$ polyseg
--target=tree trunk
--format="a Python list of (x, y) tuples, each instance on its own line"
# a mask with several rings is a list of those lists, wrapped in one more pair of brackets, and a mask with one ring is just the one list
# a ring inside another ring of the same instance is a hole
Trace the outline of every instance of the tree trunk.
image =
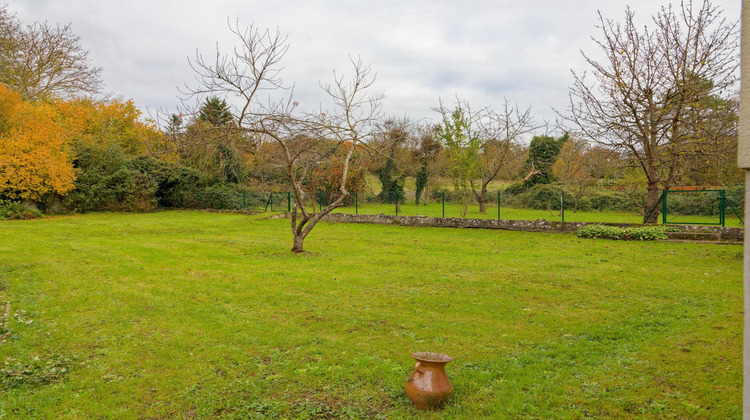
[[(659, 203), (661, 196), (661, 192), (656, 182), (649, 182), (647, 189), (647, 197), (644, 216), (643, 223), (658, 223), (658, 218), (661, 210), (657, 204)], [(649, 211), (651, 213), (649, 216)]]
[(479, 210), (482, 214), (486, 213), (487, 201), (486, 195), (487, 191), (486, 186), (482, 186), (482, 187), (478, 196), (477, 197), (479, 205)]
[[(302, 220), (298, 221), (297, 207), (295, 207), (292, 213), (291, 224), (291, 229), (293, 236), (293, 246), (291, 250), (294, 253), (300, 253), (304, 252), (303, 243), (305, 238), (316, 222), (315, 218), (309, 219), (304, 215), (302, 216)], [(308, 229), (303, 228), (307, 224)]]
[(294, 237), (293, 247), (292, 247), (291, 251), (295, 253), (300, 253), (304, 252), (303, 245), (303, 243), (305, 238), (304, 236), (295, 234)]
[(468, 197), (467, 188), (465, 185), (462, 189), (462, 211), (461, 218), (466, 218), (466, 216), (468, 208)]
[(486, 193), (487, 191), (486, 184), (482, 184), (482, 185), (479, 191), (475, 188), (473, 182), (471, 185), (471, 190), (473, 194), (479, 205), (479, 209), (480, 213), (486, 213), (486, 202), (487, 204)]

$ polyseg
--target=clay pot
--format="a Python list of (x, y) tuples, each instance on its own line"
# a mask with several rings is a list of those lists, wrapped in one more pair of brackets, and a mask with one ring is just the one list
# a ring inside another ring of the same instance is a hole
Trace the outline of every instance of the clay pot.
[(407, 381), (406, 388), (407, 395), (419, 409), (426, 410), (434, 410), (440, 408), (452, 392), (452, 386), (444, 369), (446, 364), (452, 360), (452, 358), (443, 354), (427, 352), (412, 353), (412, 357), (417, 360), (414, 370)]

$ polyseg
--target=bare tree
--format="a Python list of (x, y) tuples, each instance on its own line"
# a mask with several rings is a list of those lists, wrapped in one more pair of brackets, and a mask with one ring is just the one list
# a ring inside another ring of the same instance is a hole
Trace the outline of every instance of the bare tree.
[(470, 184), (478, 175), (479, 154), (481, 142), (475, 131), (476, 127), (475, 121), (477, 114), (473, 112), (469, 104), (459, 99), (456, 106), (453, 110), (446, 108), (440, 99), (439, 107), (434, 109), (442, 115), (442, 122), (437, 128), (437, 136), (444, 146), (454, 187), (460, 191), (462, 200), (462, 210), (461, 217), (465, 219), (468, 209), (468, 201)]
[[(590, 68), (596, 83), (589, 84), (586, 79), (587, 74), (580, 75), (573, 72), (574, 84), (570, 91), (570, 113), (566, 118), (576, 125), (583, 137), (631, 154), (645, 176), (647, 184), (644, 222), (656, 222), (658, 214), (658, 208), (647, 221), (648, 212), (658, 204), (661, 189), (670, 187), (684, 167), (684, 161), (696, 139), (691, 117), (696, 109), (707, 105), (702, 99), (709, 95), (719, 95), (736, 88), (739, 59), (737, 24), (722, 18), (722, 11), (704, 0), (696, 11), (691, 0), (674, 10), (671, 6), (663, 7), (653, 18), (653, 27), (640, 29), (635, 20), (635, 13), (628, 8), (622, 25), (600, 15), (601, 39), (593, 39), (606, 58), (600, 61), (582, 52)], [(725, 134), (703, 131), (702, 138)]]
[(74, 34), (70, 25), (52, 25), (47, 22), (34, 24), (23, 27), (3, 6), (0, 10), (0, 81), (16, 89), (26, 98), (31, 100), (92, 94), (99, 92), (101, 85), (101, 68), (91, 66), (89, 52), (80, 45), (80, 38)]
[[(321, 86), (333, 103), (332, 111), (300, 112), (298, 103), (293, 100), (293, 90), (285, 86), (280, 75), (282, 69), (281, 62), (288, 49), (287, 37), (277, 31), (261, 31), (253, 26), (243, 29), (236, 23), (228, 25), (239, 41), (231, 53), (223, 53), (217, 48), (214, 60), (206, 60), (198, 51), (191, 65), (196, 74), (197, 87), (184, 86), (183, 93), (200, 98), (205, 95), (219, 95), (232, 99), (236, 127), (255, 137), (253, 141), (260, 143), (272, 141), (277, 143), (284, 157), (288, 179), (295, 199), (291, 217), (291, 228), (293, 236), (292, 252), (303, 252), (303, 242), (319, 220), (343, 203), (349, 193), (345, 187), (352, 161), (365, 139), (371, 135), (380, 113), (380, 95), (371, 96), (369, 92), (375, 79), (370, 67), (359, 60), (352, 60), (354, 75), (348, 80), (334, 71), (334, 82)], [(307, 206), (309, 191), (304, 187), (312, 171), (321, 161), (334, 155), (339, 158), (338, 193), (334, 195), (328, 205), (318, 211)], [(260, 93), (269, 93), (266, 98)]]
[(16, 15), (9, 12), (7, 6), (0, 6), (0, 65), (4, 68), (9, 65), (17, 49), (16, 45), (23, 26), (16, 17)]
[(574, 136), (563, 143), (556, 161), (552, 167), (555, 176), (562, 185), (563, 191), (573, 199), (573, 213), (577, 212), (580, 201), (588, 188), (592, 186), (598, 181), (612, 176), (618, 163), (617, 153), (600, 145), (595, 146)]
[(518, 143), (522, 136), (529, 133), (534, 129), (531, 107), (521, 111), (517, 105), (511, 105), (508, 100), (504, 99), (503, 109), (499, 112), (487, 110), (476, 119), (479, 126), (479, 134), (481, 141), (479, 163), (478, 167), (480, 178), (478, 184), (471, 180), (472, 191), (479, 204), (480, 213), (486, 213), (488, 185), (501, 174), (507, 178), (513, 177), (512, 172), (515, 168), (511, 163), (520, 159), (525, 153), (518, 147)]
[[(454, 170), (461, 167), (467, 182), (479, 205), (480, 213), (486, 212), (488, 185), (500, 175), (510, 176), (510, 163), (524, 155), (517, 145), (521, 137), (535, 129), (530, 107), (521, 111), (517, 106), (504, 99), (503, 110), (498, 112), (486, 107), (473, 111), (468, 102), (458, 99), (456, 109), (461, 111), (462, 121), (454, 124), (458, 129), (452, 136), (465, 136), (465, 144), (457, 145), (465, 151), (461, 154), (466, 161), (461, 164), (454, 162)], [(447, 110), (442, 102), (436, 110), (443, 116), (443, 127), (448, 127), (454, 111)], [(450, 151), (450, 145), (445, 136), (445, 130), (443, 130), (443, 138)]]
[(370, 96), (369, 91), (375, 80), (370, 68), (361, 59), (352, 61), (354, 75), (349, 80), (334, 73), (334, 83), (322, 86), (334, 104), (333, 112), (329, 113), (308, 113), (303, 122), (309, 132), (313, 133), (312, 139), (321, 139), (328, 144), (334, 144), (334, 150), (341, 150), (339, 191), (326, 206), (318, 212), (309, 212), (301, 203), (305, 203), (304, 177), (309, 171), (310, 160), (303, 161), (304, 154), (316, 155), (322, 148), (314, 141), (295, 153), (279, 138), (275, 138), (281, 145), (284, 150), (290, 181), (294, 190), (296, 203), (292, 211), (291, 223), (294, 239), (293, 252), (302, 252), (304, 240), (318, 221), (337, 207), (341, 206), (349, 193), (346, 188), (346, 184), (352, 159), (366, 139), (372, 136), (376, 129), (376, 123), (380, 116), (382, 95)]

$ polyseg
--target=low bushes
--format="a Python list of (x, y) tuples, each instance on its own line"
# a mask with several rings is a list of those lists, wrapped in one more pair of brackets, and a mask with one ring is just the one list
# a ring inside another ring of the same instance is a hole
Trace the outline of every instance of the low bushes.
[(588, 238), (597, 238), (619, 240), (638, 240), (642, 241), (647, 240), (667, 239), (666, 231), (674, 231), (675, 228), (660, 226), (651, 226), (632, 228), (622, 228), (614, 226), (601, 225), (596, 224), (582, 226), (577, 232), (577, 237)]
[(640, 194), (633, 196), (624, 191), (600, 189), (593, 189), (580, 200), (578, 209), (582, 211), (593, 211), (591, 210), (604, 211), (633, 212), (636, 213), (640, 211), (641, 207), (641, 203), (645, 203), (645, 191)]
[(16, 201), (0, 206), (0, 219), (15, 220), (25, 220), (43, 218), (43, 213)]
[[(717, 215), (720, 213), (719, 202), (719, 193), (715, 191), (691, 191), (687, 192), (669, 192), (667, 201), (669, 213), (677, 215)], [(734, 207), (736, 211), (741, 212), (744, 208), (744, 185), (736, 185), (725, 188), (725, 196), (728, 202)], [(725, 210), (730, 211), (729, 206)]]
[[(577, 206), (574, 205), (574, 199), (570, 194), (566, 194), (565, 205), (566, 211), (572, 210), (585, 211), (609, 211), (635, 213), (642, 211), (642, 207), (646, 201), (646, 190), (631, 192), (605, 189), (600, 187), (590, 187), (578, 201)], [(504, 190), (503, 205), (519, 208), (524, 208), (540, 210), (560, 210), (561, 206), (562, 186), (558, 184), (540, 184), (524, 189), (515, 184)], [(668, 196), (668, 210), (670, 214), (679, 215), (717, 215), (719, 211), (718, 191), (707, 192), (693, 191), (682, 193), (670, 192)], [(744, 207), (744, 185), (733, 185), (725, 188), (726, 198), (736, 211), (741, 212)]]
[(540, 210), (561, 210), (561, 204), (562, 189), (558, 186), (551, 184), (537, 184), (520, 193), (513, 196), (509, 196), (505, 201), (505, 205), (509, 205), (515, 207), (526, 208)]
[(241, 209), (245, 207), (257, 207), (264, 198), (245, 190), (237, 184), (203, 174), (195, 169), (180, 165), (165, 162), (149, 157), (129, 157), (117, 146), (107, 147), (89, 146), (81, 145), (79, 149), (76, 169), (78, 178), (75, 182), (75, 189), (63, 198), (63, 205), (67, 210), (77, 212), (100, 211), (150, 211), (158, 207), (224, 209)]
[(189, 189), (183, 192), (180, 205), (179, 207), (192, 208), (219, 209), (242, 209), (243, 205), (243, 200), (242, 193), (235, 184), (217, 183), (213, 185)]
[(76, 162), (76, 174), (75, 189), (68, 194), (63, 200), (63, 204), (67, 209), (78, 212), (97, 211), (150, 211), (156, 207), (157, 201), (154, 196), (157, 186), (156, 182), (147, 174), (129, 165), (129, 158), (118, 146), (104, 147), (81, 145)]
[[(521, 208), (527, 208), (541, 210), (561, 210), (562, 186), (555, 184), (539, 184), (526, 189), (510, 187), (504, 191), (504, 205)], [(633, 197), (624, 191), (608, 190), (601, 188), (591, 188), (578, 201), (576, 211), (603, 211), (640, 212), (640, 203), (646, 195)], [(573, 197), (568, 194), (565, 200), (566, 210), (574, 210), (575, 206)]]

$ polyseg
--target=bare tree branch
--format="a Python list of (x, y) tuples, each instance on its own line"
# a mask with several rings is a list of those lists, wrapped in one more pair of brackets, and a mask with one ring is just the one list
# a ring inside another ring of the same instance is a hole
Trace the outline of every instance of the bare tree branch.
[[(321, 86), (333, 103), (332, 111), (301, 112), (293, 98), (293, 88), (285, 86), (281, 77), (282, 60), (288, 49), (287, 37), (279, 31), (261, 31), (253, 26), (244, 29), (237, 22), (228, 26), (239, 43), (230, 53), (222, 53), (217, 45), (216, 58), (208, 60), (198, 51), (190, 63), (196, 75), (195, 86), (185, 85), (181, 91), (188, 98), (201, 98), (205, 95), (222, 95), (238, 102), (233, 108), (237, 128), (258, 137), (259, 142), (272, 141), (278, 145), (286, 163), (286, 173), (295, 198), (291, 219), (291, 228), (294, 239), (293, 252), (302, 252), (304, 240), (319, 220), (343, 203), (348, 194), (346, 183), (354, 155), (375, 130), (375, 123), (380, 116), (382, 95), (371, 95), (370, 91), (375, 79), (370, 67), (365, 65), (361, 59), (351, 59), (354, 75), (348, 79), (334, 72), (334, 82)], [(334, 156), (340, 159), (341, 171), (338, 193), (326, 207), (316, 212), (306, 206), (309, 191), (307, 187), (311, 171), (327, 159)], [(269, 94), (266, 99), (260, 97), (261, 91)]]
[[(671, 6), (663, 7), (653, 18), (653, 26), (640, 29), (635, 22), (635, 12), (626, 8), (624, 23), (618, 23), (600, 16), (600, 38), (592, 38), (605, 57), (601, 62), (582, 52), (592, 72), (580, 74), (573, 72), (574, 83), (570, 91), (569, 114), (561, 116), (576, 127), (582, 137), (630, 154), (642, 169), (648, 186), (648, 197), (645, 207), (652, 208), (658, 200), (660, 188), (669, 188), (685, 169), (685, 160), (690, 154), (690, 144), (703, 140), (696, 137), (695, 115), (700, 109), (707, 111), (711, 106), (704, 98), (717, 97), (736, 88), (739, 57), (737, 24), (722, 18), (720, 10), (705, 0), (696, 8), (690, 0), (675, 11)], [(725, 134), (702, 132), (702, 138)], [(655, 211), (650, 222), (659, 215)]]
[(101, 87), (101, 68), (91, 66), (89, 52), (80, 45), (80, 38), (74, 34), (70, 25), (52, 25), (48, 22), (36, 23), (24, 27), (7, 10), (5, 6), (0, 11), (0, 81), (18, 90), (25, 98), (33, 100), (88, 95), (98, 93)]

